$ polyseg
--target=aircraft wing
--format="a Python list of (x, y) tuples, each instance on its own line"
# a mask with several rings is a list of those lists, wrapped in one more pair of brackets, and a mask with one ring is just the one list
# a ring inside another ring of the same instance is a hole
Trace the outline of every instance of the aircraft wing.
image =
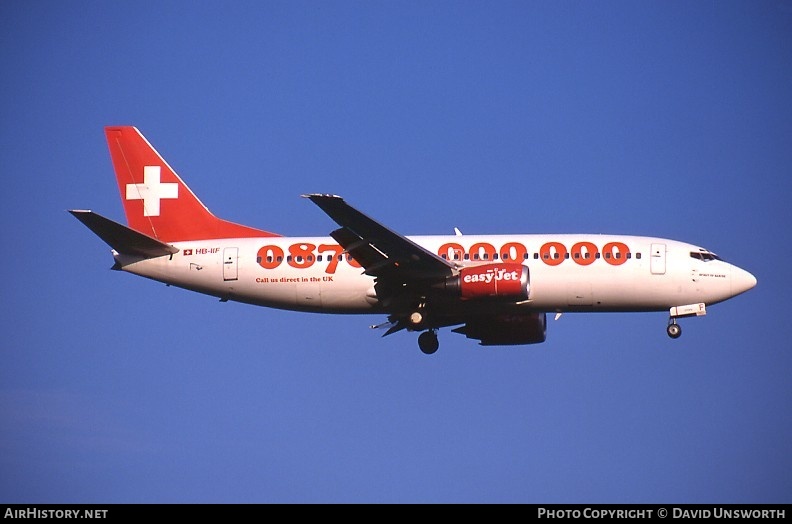
[(320, 194), (302, 195), (309, 199), (323, 210), (341, 227), (329, 234), (365, 269), (364, 273), (376, 277), (379, 282), (387, 281), (391, 284), (410, 281), (440, 279), (453, 274), (454, 266), (444, 259), (420, 246), (409, 239), (391, 230), (349, 205), (340, 196)]

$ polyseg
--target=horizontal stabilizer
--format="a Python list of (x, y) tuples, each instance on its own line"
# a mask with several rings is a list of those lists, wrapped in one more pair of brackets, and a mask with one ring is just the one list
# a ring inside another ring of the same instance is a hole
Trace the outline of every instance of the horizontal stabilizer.
[(154, 258), (174, 254), (180, 250), (172, 246), (106, 218), (89, 210), (69, 210), (70, 213), (98, 236), (118, 253), (147, 258)]

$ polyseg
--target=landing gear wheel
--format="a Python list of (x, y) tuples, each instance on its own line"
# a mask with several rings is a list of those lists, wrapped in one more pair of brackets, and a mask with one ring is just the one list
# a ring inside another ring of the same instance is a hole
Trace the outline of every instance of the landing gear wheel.
[(432, 330), (428, 330), (420, 334), (418, 338), (418, 344), (421, 351), (425, 354), (432, 354), (436, 352), (439, 347), (439, 343), (438, 338), (436, 332)]
[(671, 322), (667, 327), (667, 333), (670, 338), (675, 339), (680, 338), (682, 331), (681, 326), (674, 322)]

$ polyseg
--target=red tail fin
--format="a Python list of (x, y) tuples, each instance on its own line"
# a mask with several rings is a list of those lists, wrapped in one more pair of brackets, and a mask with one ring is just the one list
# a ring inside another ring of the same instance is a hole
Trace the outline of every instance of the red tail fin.
[(131, 228), (165, 242), (226, 238), (280, 236), (269, 232), (233, 223), (217, 218), (204, 206), (175, 172), (135, 127), (105, 127), (106, 135), (128, 224)]

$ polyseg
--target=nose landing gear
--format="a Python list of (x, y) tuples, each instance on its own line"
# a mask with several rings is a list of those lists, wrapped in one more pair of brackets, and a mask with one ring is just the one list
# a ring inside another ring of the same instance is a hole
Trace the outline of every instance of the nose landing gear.
[(667, 333), (670, 338), (675, 339), (679, 338), (682, 334), (682, 330), (680, 325), (676, 323), (676, 318), (671, 318), (667, 327)]
[(681, 327), (677, 323), (677, 318), (697, 316), (702, 316), (706, 315), (706, 305), (702, 303), (701, 303), (673, 307), (669, 309), (669, 322), (667, 328), (667, 333), (670, 338), (675, 339), (680, 338), (682, 331)]

